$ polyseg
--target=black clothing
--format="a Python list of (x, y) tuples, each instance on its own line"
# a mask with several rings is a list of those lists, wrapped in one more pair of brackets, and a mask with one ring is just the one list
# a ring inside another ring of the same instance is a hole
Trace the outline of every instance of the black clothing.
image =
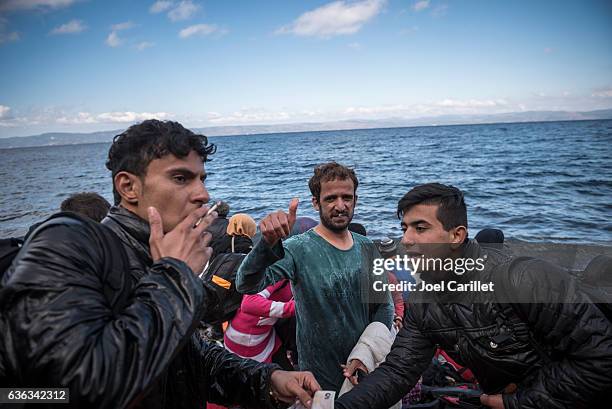
[(209, 303), (215, 301), (206, 287), (183, 261), (164, 257), (153, 264), (148, 249), (149, 230), (147, 223), (125, 209), (113, 207), (102, 225), (69, 212), (54, 215), (25, 244), (0, 283), (0, 384), (4, 387), (69, 387), (71, 403), (60, 407), (124, 408), (128, 407), (167, 408), (202, 408), (207, 400), (224, 404), (234, 403), (246, 407), (270, 407), (269, 380), (273, 366), (242, 359), (198, 338), (194, 331)]
[[(336, 409), (364, 409), (387, 408), (402, 398), (412, 387), (429, 364), (436, 348), (442, 348), (457, 362), (473, 371), (485, 393), (491, 394), (500, 393), (510, 382), (519, 385), (516, 393), (503, 395), (505, 409), (591, 408), (601, 404), (604, 395), (612, 390), (612, 329), (610, 323), (599, 309), (574, 286), (566, 271), (557, 266), (535, 259), (510, 260), (492, 249), (485, 250), (473, 241), (465, 245), (464, 258), (487, 257), (484, 270), (467, 273), (458, 280), (465, 282), (476, 280), (502, 283), (512, 297), (511, 304), (500, 304), (495, 292), (468, 293), (452, 301), (434, 294), (431, 302), (419, 303), (417, 298), (412, 296), (405, 313), (404, 324), (384, 362), (353, 390), (336, 400)], [(508, 314), (504, 306), (509, 306), (512, 313)], [(518, 332), (526, 329), (527, 335)], [(553, 299), (557, 302), (541, 302)]]
[(225, 217), (218, 216), (206, 230), (211, 233), (212, 237), (211, 241), (210, 246), (213, 250), (213, 257), (220, 253), (219, 249), (226, 246), (223, 244), (228, 236), (227, 231), (227, 227), (230, 221)]
[(253, 246), (253, 242), (249, 237), (240, 235), (235, 236), (225, 235), (219, 242), (216, 248), (213, 248), (213, 254), (211, 258), (212, 260), (219, 254), (228, 253), (233, 253), (248, 254), (252, 250)]

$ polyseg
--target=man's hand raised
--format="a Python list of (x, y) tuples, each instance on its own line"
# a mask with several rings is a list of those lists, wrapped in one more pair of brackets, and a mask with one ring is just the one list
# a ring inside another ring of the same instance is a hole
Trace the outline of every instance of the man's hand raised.
[(207, 216), (208, 207), (201, 207), (194, 211), (172, 230), (164, 234), (163, 231), (163, 222), (158, 210), (151, 206), (148, 210), (150, 229), (150, 238), (149, 240), (151, 255), (154, 262), (164, 257), (171, 257), (185, 262), (192, 270), (196, 275), (201, 272), (212, 255), (212, 249), (208, 246), (212, 238), (211, 234), (205, 230), (217, 216), (216, 211)]
[(280, 240), (289, 236), (295, 222), (299, 201), (297, 198), (293, 198), (289, 205), (288, 213), (279, 210), (268, 215), (260, 222), (259, 227), (263, 237), (267, 244), (272, 247)]

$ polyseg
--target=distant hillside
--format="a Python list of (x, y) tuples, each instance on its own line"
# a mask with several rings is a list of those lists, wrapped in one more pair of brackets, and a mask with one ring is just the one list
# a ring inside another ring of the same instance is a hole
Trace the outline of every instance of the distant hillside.
[[(612, 119), (612, 109), (581, 112), (557, 111), (537, 111), (517, 112), (489, 115), (449, 115), (411, 119), (401, 118), (390, 118), (378, 120), (352, 120), (325, 122), (261, 125), (222, 126), (199, 128), (193, 130), (211, 136), (243, 135), (292, 132), (358, 129), (450, 125), (531, 122), (590, 120)], [(90, 133), (51, 133), (22, 137), (0, 138), (0, 149), (41, 146), (80, 144), (87, 143), (110, 143), (113, 137), (123, 130), (115, 130)]]

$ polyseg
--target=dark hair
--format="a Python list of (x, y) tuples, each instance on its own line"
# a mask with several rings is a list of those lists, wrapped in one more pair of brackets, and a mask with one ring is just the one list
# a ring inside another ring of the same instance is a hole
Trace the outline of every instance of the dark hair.
[(62, 202), (60, 207), (61, 211), (69, 211), (86, 216), (99, 223), (106, 215), (111, 205), (106, 199), (97, 193), (93, 192), (82, 192), (70, 195), (69, 197)]
[(314, 174), (309, 181), (309, 188), (313, 196), (318, 200), (320, 199), (321, 187), (322, 182), (326, 182), (338, 179), (342, 180), (351, 179), (354, 185), (354, 192), (356, 192), (358, 185), (358, 181), (355, 172), (351, 169), (336, 162), (331, 162), (329, 163), (321, 164), (314, 169)]
[(223, 201), (220, 201), (216, 210), (217, 213), (219, 217), (226, 217), (228, 214), (230, 210), (230, 207), (228, 203)]
[[(167, 121), (162, 121), (151, 119), (129, 127), (126, 131), (114, 137), (108, 156), (106, 166), (112, 173), (113, 182), (116, 174), (123, 171), (128, 172), (140, 177), (144, 177), (148, 166), (151, 161), (172, 154), (179, 158), (184, 158), (192, 151), (196, 152), (205, 163), (208, 159), (208, 155), (214, 154), (216, 150), (215, 144), (209, 144), (206, 136), (197, 134), (185, 128), (177, 122)], [(121, 199), (120, 195), (116, 190), (113, 183), (113, 192), (115, 204), (119, 204)]]
[(458, 188), (450, 185), (445, 185), (438, 183), (429, 183), (416, 186), (403, 196), (398, 203), (397, 210), (397, 216), (401, 219), (404, 213), (417, 204), (434, 204), (438, 205), (437, 214), (437, 218), (441, 223), (446, 231), (459, 226), (463, 226), (468, 227), (467, 212), (463, 194)]

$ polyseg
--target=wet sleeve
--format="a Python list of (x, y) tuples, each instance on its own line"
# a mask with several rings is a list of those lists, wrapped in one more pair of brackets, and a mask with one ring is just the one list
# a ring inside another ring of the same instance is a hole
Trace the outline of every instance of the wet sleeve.
[(269, 247), (265, 240), (261, 239), (254, 247), (252, 251), (248, 254), (242, 262), (236, 276), (236, 287), (239, 292), (245, 294), (254, 294), (260, 292), (266, 287), (283, 279), (294, 280), (296, 268), (293, 255), (293, 251), (284, 247), (280, 240), (274, 247)]
[(199, 362), (195, 367), (199, 373), (195, 376), (199, 379), (198, 386), (201, 390), (200, 396), (209, 402), (230, 406), (238, 405), (243, 408), (276, 408), (270, 398), (270, 378), (273, 370), (281, 368), (277, 365), (260, 363), (251, 359), (244, 359), (228, 351), (221, 346), (203, 340), (194, 335), (188, 348), (196, 349), (192, 355), (195, 359), (191, 362)]
[[(143, 278), (134, 286), (128, 281), (113, 281), (108, 278), (127, 275), (130, 271), (114, 271), (111, 259), (122, 254), (110, 255), (104, 253), (105, 242), (95, 237), (81, 224), (52, 226), (41, 231), (24, 246), (0, 290), (0, 314), (2, 318), (1, 344), (16, 386), (44, 385), (50, 387), (68, 387), (70, 391), (70, 404), (75, 407), (118, 408), (125, 407), (145, 392), (162, 373), (189, 337), (202, 312), (204, 288), (185, 263), (171, 258), (164, 258), (154, 264)], [(113, 295), (124, 292), (128, 297), (120, 308), (113, 309)]]

